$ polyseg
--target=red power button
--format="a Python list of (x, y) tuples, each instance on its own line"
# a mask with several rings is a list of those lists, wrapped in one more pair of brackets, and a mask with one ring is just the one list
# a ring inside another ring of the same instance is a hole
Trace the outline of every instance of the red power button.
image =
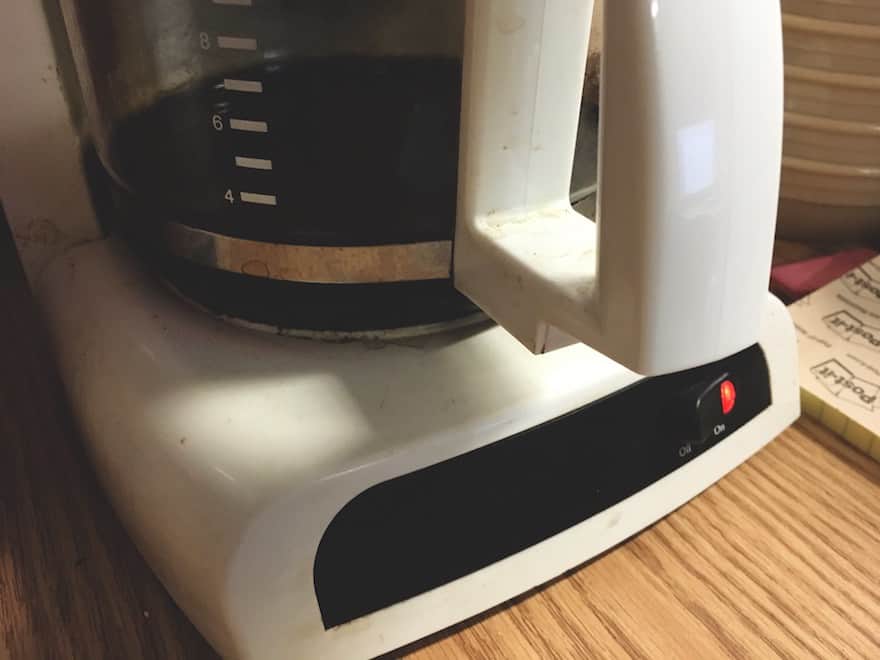
[(736, 398), (736, 390), (732, 380), (724, 380), (720, 386), (720, 395), (722, 410), (723, 414), (727, 415), (732, 411), (735, 406)]

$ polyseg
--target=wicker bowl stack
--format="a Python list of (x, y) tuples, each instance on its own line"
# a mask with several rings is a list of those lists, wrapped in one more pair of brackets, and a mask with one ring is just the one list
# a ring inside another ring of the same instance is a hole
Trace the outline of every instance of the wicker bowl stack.
[(880, 234), (880, 0), (782, 0), (785, 50), (785, 128), (779, 225), (780, 236), (799, 239), (828, 238), (841, 240), (875, 238)]

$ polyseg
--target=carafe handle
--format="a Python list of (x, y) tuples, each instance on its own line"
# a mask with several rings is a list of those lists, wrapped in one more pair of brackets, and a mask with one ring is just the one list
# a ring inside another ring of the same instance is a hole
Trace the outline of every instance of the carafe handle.
[(765, 302), (772, 254), (781, 160), (783, 85), (781, 15), (777, 1), (707, 2), (703, 0), (632, 0), (607, 2), (604, 11), (604, 47), (601, 78), (598, 211), (595, 225), (571, 209), (569, 194), (593, 5), (593, 0), (468, 0), (465, 52), (458, 214), (454, 258), (455, 285), (536, 354), (573, 341), (582, 341), (635, 371), (647, 374), (670, 372), (719, 359), (756, 342)]

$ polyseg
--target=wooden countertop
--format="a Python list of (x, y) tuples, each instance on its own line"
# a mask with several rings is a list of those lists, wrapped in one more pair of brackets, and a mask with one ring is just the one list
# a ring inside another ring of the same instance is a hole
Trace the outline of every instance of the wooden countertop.
[[(808, 420), (802, 420), (757, 456), (690, 503), (640, 535), (546, 587), (407, 651), (420, 660), (456, 658), (717, 657), (880, 657), (880, 467)], [(79, 444), (46, 341), (7, 240), (0, 238), (0, 304), (5, 322), (0, 327), (0, 659), (199, 659), (216, 657), (166, 594), (126, 536), (99, 489)]]

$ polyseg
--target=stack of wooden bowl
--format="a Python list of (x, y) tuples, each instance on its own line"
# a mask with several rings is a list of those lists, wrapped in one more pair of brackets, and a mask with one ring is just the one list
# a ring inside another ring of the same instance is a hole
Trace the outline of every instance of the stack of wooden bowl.
[(784, 150), (779, 225), (779, 235), (790, 238), (874, 239), (880, 235), (880, 0), (782, 0), (786, 77)]

